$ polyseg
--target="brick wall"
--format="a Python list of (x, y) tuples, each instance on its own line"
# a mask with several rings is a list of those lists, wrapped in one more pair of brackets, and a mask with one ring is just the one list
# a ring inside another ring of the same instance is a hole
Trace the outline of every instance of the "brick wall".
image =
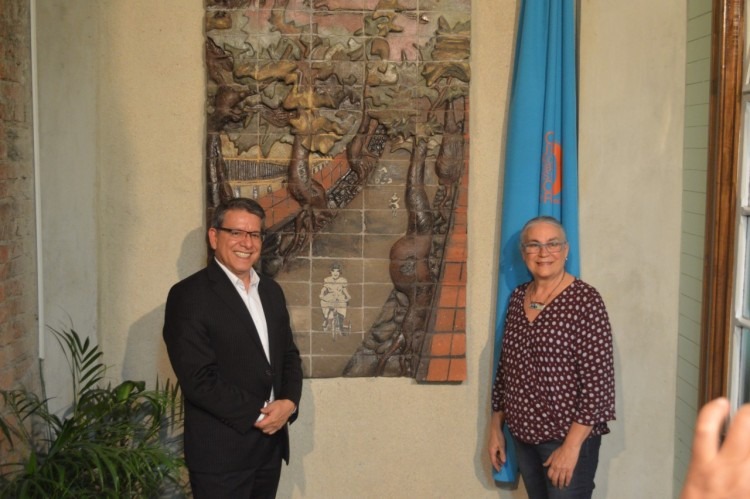
[[(0, 0), (0, 388), (7, 389), (22, 385), (32, 389), (38, 386), (37, 354), (38, 350), (36, 312), (37, 308), (36, 287), (33, 179), (33, 148), (30, 29), (29, 0)], [(6, 461), (6, 441), (0, 444), (0, 462)]]

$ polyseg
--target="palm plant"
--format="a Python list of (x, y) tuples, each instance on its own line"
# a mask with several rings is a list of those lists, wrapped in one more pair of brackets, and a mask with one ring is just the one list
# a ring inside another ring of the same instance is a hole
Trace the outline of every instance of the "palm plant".
[(72, 377), (73, 403), (63, 416), (51, 413), (46, 400), (25, 389), (0, 390), (4, 409), (0, 415), (0, 430), (12, 447), (19, 446), (28, 452), (28, 457), (18, 462), (6, 463), (0, 470), (0, 497), (27, 498), (126, 498), (157, 497), (164, 494), (179, 495), (184, 490), (183, 463), (179, 441), (182, 419), (182, 404), (178, 385), (168, 382), (161, 385), (157, 381), (155, 390), (146, 390), (144, 381), (127, 380), (114, 387), (110, 384), (103, 386), (105, 369), (100, 348), (87, 339), (83, 340), (75, 330), (53, 332), (67, 358)]

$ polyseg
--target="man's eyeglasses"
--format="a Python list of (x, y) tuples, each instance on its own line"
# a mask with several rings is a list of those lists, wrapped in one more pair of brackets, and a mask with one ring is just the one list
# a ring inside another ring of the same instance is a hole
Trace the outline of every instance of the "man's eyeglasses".
[(537, 254), (541, 252), (542, 248), (546, 249), (550, 253), (559, 253), (567, 243), (566, 241), (551, 241), (546, 243), (532, 242), (522, 244), (522, 248), (526, 254)]
[(245, 237), (249, 237), (253, 242), (262, 242), (265, 237), (265, 233), (256, 231), (247, 231), (239, 229), (235, 229), (222, 227), (220, 227), (216, 229), (228, 233), (232, 239), (241, 240), (245, 239)]

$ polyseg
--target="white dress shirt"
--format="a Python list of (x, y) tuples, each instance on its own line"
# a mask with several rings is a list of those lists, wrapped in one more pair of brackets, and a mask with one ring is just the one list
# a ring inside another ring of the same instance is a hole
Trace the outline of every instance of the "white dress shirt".
[[(254, 269), (250, 268), (250, 287), (246, 290), (243, 280), (233, 273), (217, 259), (216, 261), (220, 267), (226, 274), (232, 283), (245, 304), (255, 325), (266, 356), (270, 363), (269, 339), (267, 323), (258, 291), (260, 276), (256, 273)], [(266, 405), (274, 400), (273, 386)], [(261, 421), (265, 415), (261, 414), (257, 421)]]

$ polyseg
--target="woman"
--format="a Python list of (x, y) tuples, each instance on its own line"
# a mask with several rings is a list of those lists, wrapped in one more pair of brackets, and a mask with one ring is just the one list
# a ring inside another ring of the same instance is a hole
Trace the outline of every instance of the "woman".
[(523, 259), (533, 279), (517, 287), (511, 295), (505, 322), (501, 358), (493, 388), (489, 451), (493, 466), (499, 470), (505, 460), (505, 441), (501, 427), (506, 422), (516, 442), (520, 471), (530, 498), (590, 498), (593, 492), (601, 435), (609, 433), (607, 422), (615, 419), (614, 400), (614, 376), (611, 329), (603, 300), (594, 288), (566, 272), (565, 263), (569, 250), (563, 226), (553, 217), (541, 216), (528, 221), (521, 232), (521, 250)]

